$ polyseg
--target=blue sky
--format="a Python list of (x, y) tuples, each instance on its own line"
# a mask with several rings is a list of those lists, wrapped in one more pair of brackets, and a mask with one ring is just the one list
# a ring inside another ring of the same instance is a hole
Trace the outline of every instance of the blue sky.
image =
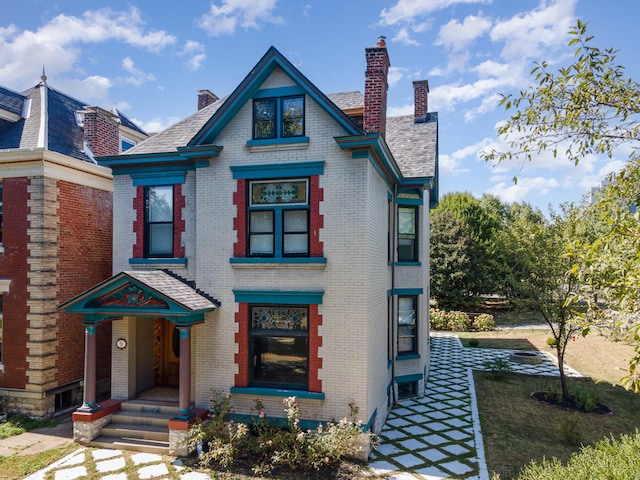
[[(528, 165), (490, 165), (479, 159), (478, 152), (484, 148), (500, 145), (495, 133), (496, 124), (507, 117), (505, 111), (497, 105), (500, 94), (515, 93), (531, 84), (529, 73), (535, 61), (545, 60), (555, 66), (571, 61), (572, 50), (567, 47), (569, 28), (578, 18), (589, 23), (589, 33), (595, 36), (597, 46), (619, 48), (618, 63), (626, 66), (628, 75), (640, 81), (637, 23), (640, 5), (634, 0), (586, 0), (279, 0), (149, 1), (3, 0), (0, 19), (0, 85), (22, 92), (38, 83), (44, 65), (50, 85), (83, 101), (105, 107), (116, 106), (149, 131), (157, 131), (196, 111), (197, 90), (206, 88), (221, 96), (230, 93), (271, 45), (276, 47), (325, 93), (364, 89), (364, 48), (375, 45), (378, 35), (386, 35), (390, 62), (389, 115), (413, 113), (413, 80), (429, 80), (429, 110), (439, 112), (441, 192), (468, 191), (477, 196), (491, 192), (505, 201), (526, 201), (546, 211), (547, 205), (580, 200), (581, 196), (624, 162), (629, 152), (621, 151), (613, 158), (587, 158), (577, 167), (568, 162), (545, 155)], [(511, 182), (515, 173), (519, 183)]]

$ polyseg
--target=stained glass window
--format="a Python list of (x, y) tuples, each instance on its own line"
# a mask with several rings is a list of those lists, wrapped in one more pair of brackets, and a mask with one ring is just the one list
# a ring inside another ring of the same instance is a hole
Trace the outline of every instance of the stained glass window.
[(307, 204), (307, 180), (289, 180), (287, 181), (263, 182), (251, 182), (251, 206), (259, 205), (296, 204)]

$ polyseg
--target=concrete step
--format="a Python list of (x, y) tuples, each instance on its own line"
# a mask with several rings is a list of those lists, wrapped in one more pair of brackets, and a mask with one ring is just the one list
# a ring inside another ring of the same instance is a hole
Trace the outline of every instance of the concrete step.
[(112, 421), (112, 422), (104, 426), (102, 430), (102, 436), (109, 437), (131, 438), (168, 442), (169, 440), (168, 424), (162, 426), (158, 425), (127, 424), (121, 423), (116, 423)]
[(168, 428), (168, 422), (172, 415), (173, 414), (160, 412), (161, 413), (137, 411), (123, 411), (121, 410), (113, 413), (111, 421), (113, 423), (139, 425), (153, 425)]
[(93, 447), (112, 449), (120, 449), (124, 450), (148, 453), (153, 453), (163, 455), (169, 455), (169, 442), (167, 441), (149, 440), (137, 438), (100, 436), (89, 443)]
[(166, 414), (167, 418), (171, 417), (179, 412), (179, 408), (178, 403), (172, 402), (141, 400), (127, 400), (121, 404), (121, 411), (127, 412), (161, 413)]

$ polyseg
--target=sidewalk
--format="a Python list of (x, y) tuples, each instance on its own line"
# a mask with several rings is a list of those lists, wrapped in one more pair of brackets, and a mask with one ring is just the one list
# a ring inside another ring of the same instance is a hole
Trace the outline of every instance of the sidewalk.
[[(433, 333), (431, 339), (431, 365), (424, 397), (404, 400), (392, 409), (379, 437), (379, 446), (372, 454), (369, 465), (372, 472), (391, 480), (439, 480), (451, 478), (473, 480), (489, 480), (486, 464), (473, 382), (472, 369), (485, 369), (484, 362), (500, 358), (508, 359), (511, 350), (463, 348), (458, 337), (452, 334)], [(90, 478), (109, 480), (178, 478), (182, 480), (202, 480), (211, 478), (206, 474), (186, 471), (179, 460), (159, 455), (80, 447), (73, 453), (26, 480), (44, 480), (46, 474), (52, 470), (54, 480), (71, 480), (88, 477), (87, 465), (97, 472)], [(39, 451), (55, 448), (72, 441), (72, 423), (66, 422), (53, 429), (42, 429), (0, 441), (0, 455), (35, 453)], [(554, 356), (538, 352), (542, 359), (540, 364), (527, 364), (511, 363), (512, 370), (521, 373), (556, 376), (558, 372)], [(579, 376), (573, 369), (565, 367), (568, 375)]]

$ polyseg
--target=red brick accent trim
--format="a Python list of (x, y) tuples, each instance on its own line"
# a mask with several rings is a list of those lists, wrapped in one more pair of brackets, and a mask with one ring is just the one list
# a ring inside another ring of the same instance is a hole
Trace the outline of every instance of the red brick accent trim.
[(77, 411), (72, 413), (72, 420), (75, 422), (92, 422), (111, 414), (119, 410), (123, 401), (114, 399), (109, 399), (99, 403), (100, 409), (94, 412), (81, 412)]
[(322, 368), (322, 358), (319, 357), (319, 349), (322, 345), (322, 338), (319, 334), (319, 326), (322, 325), (322, 317), (319, 313), (318, 309), (318, 305), (309, 305), (309, 387), (309, 391), (314, 392), (322, 392), (322, 381), (318, 377), (319, 370)]
[(249, 342), (248, 338), (249, 310), (247, 303), (239, 303), (239, 309), (235, 316), (235, 320), (239, 325), (238, 331), (235, 335), (235, 341), (239, 351), (234, 356), (235, 363), (238, 367), (238, 372), (235, 376), (235, 387), (247, 387), (249, 383), (249, 363)]
[(323, 190), (319, 185), (319, 175), (310, 176), (310, 198), (311, 202), (310, 207), (310, 232), (311, 236), (310, 241), (310, 257), (323, 257), (323, 244), (320, 240), (320, 231), (323, 227), (323, 216), (320, 212), (320, 204), (323, 200)]
[(186, 199), (182, 192), (182, 184), (174, 184), (174, 227), (173, 254), (175, 258), (184, 258), (185, 254), (185, 249), (182, 240), (182, 235), (185, 231), (185, 221), (182, 214), (186, 204)]
[(246, 256), (246, 233), (247, 187), (247, 179), (238, 179), (236, 192), (233, 193), (233, 203), (236, 207), (236, 216), (233, 221), (233, 228), (237, 235), (236, 243), (234, 245), (234, 257), (241, 258)]
[(190, 419), (185, 420), (173, 418), (169, 419), (168, 424), (168, 429), (169, 431), (173, 430), (184, 431), (188, 430), (189, 426), (199, 421), (203, 420), (207, 418), (209, 414), (208, 410), (202, 409), (191, 409), (196, 415)]
[(133, 258), (144, 258), (144, 218), (145, 208), (144, 187), (139, 185), (136, 189), (136, 195), (133, 200), (133, 208), (136, 213), (136, 218), (133, 225), (133, 230), (136, 239), (133, 248)]

